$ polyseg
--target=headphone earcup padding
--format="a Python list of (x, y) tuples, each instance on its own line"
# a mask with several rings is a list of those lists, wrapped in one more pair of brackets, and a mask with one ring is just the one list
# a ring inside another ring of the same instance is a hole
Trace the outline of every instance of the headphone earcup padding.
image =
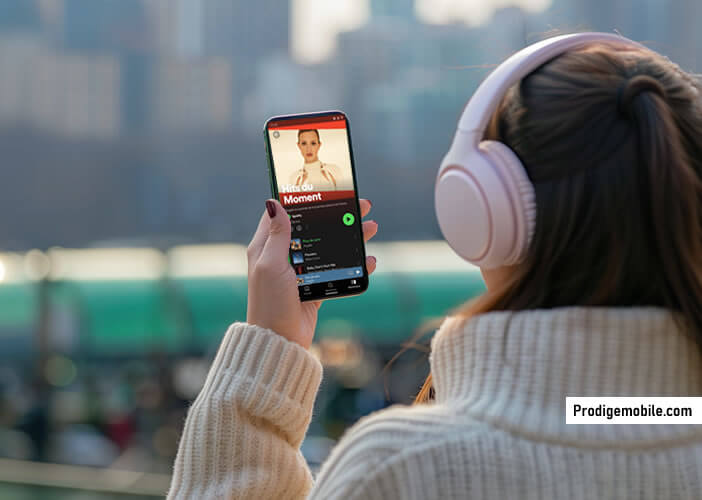
[(455, 167), (450, 167), (443, 172), (436, 185), (435, 192), (435, 208), (440, 228), (446, 240), (456, 253), (470, 262), (479, 262), (488, 250), (492, 236), (492, 226), (489, 213), (488, 202), (479, 185), (466, 169)]
[(479, 144), (479, 148), (495, 168), (503, 183), (508, 196), (509, 202), (513, 210), (514, 224), (514, 232), (504, 236), (514, 241), (512, 242), (513, 251), (505, 257), (504, 264), (508, 265), (516, 263), (524, 256), (533, 235), (536, 217), (536, 207), (534, 187), (522, 163), (516, 154), (505, 144), (495, 141), (483, 141)]

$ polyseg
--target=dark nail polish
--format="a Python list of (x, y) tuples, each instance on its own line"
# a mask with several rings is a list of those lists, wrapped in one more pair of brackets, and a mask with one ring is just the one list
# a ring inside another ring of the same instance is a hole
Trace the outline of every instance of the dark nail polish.
[(268, 213), (270, 218), (271, 218), (275, 217), (276, 211), (276, 207), (274, 203), (270, 200), (265, 201), (266, 208)]

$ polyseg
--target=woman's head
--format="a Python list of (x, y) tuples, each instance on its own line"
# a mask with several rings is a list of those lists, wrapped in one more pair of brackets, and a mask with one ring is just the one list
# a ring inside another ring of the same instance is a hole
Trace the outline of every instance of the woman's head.
[[(594, 306), (622, 306), (653, 305), (678, 310), (702, 343), (702, 85), (663, 56), (651, 51), (612, 43), (597, 43), (560, 55), (531, 73), (506, 93), (486, 132), (485, 139), (502, 141), (519, 156), (534, 186), (537, 210), (535, 230), (525, 257), (518, 265), (484, 272), (489, 292), (463, 307), (459, 313), (466, 316), (494, 310), (517, 310), (575, 305)], [(429, 387), (426, 383), (417, 400), (427, 397)]]
[(317, 130), (313, 129), (309, 129), (307, 130), (300, 130), (298, 133), (298, 140), (297, 144), (306, 163), (316, 162), (318, 159), (318, 152), (322, 142), (319, 139), (319, 134)]
[(535, 232), (525, 259), (510, 274), (516, 278), (507, 294), (510, 308), (554, 307), (568, 305), (658, 305), (698, 312), (698, 328), (702, 334), (702, 95), (700, 84), (667, 59), (651, 51), (610, 44), (596, 44), (561, 55), (530, 74), (506, 94), (485, 136), (505, 143), (520, 157), (534, 186), (537, 208)]

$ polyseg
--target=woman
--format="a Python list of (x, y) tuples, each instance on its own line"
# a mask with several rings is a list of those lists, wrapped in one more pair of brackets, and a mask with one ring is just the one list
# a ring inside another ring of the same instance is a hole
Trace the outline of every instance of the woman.
[(304, 163), (303, 167), (292, 174), (288, 183), (297, 186), (305, 184), (311, 185), (313, 191), (332, 191), (345, 187), (346, 181), (342, 177), (340, 168), (334, 164), (321, 162), (318, 157), (318, 153), (322, 144), (319, 138), (319, 133), (317, 129), (299, 130), (297, 145), (304, 159)]
[[(533, 191), (536, 209), (526, 253), (515, 263), (483, 271), (488, 291), (446, 320), (432, 340), (431, 373), (414, 406), (398, 405), (365, 417), (345, 433), (314, 481), (298, 449), (308, 427), (322, 367), (307, 351), (313, 339), (318, 304), (299, 303), (292, 270), (286, 261), (291, 226), (280, 204), (270, 200), (249, 248), (249, 298), (247, 322), (234, 324), (226, 335), (201, 394), (190, 410), (175, 466), (170, 498), (316, 498), (324, 499), (457, 498), (641, 498), (702, 498), (702, 427), (683, 425), (566, 425), (565, 396), (702, 396), (702, 97), (700, 84), (665, 58), (649, 50), (610, 42), (592, 43), (562, 53), (535, 69), (505, 93), (483, 136), (509, 146), (525, 166)], [(377, 226), (366, 223), (366, 237), (372, 236)]]

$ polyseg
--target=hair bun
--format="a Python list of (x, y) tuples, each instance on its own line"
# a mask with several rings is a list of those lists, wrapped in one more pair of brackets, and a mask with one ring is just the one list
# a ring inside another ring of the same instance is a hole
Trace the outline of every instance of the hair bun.
[(619, 88), (617, 94), (617, 106), (619, 113), (628, 118), (632, 116), (632, 104), (634, 99), (643, 92), (652, 92), (664, 99), (666, 98), (666, 93), (664, 88), (660, 82), (654, 78), (648, 75), (636, 75), (623, 83)]

